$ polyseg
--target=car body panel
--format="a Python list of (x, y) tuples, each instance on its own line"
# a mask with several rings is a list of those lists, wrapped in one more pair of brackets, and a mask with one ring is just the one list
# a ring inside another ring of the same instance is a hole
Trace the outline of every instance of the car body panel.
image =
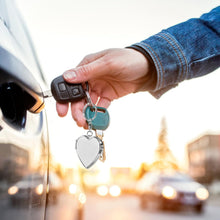
[[(31, 42), (23, 22), (16, 8), (14, 1), (10, 0), (0, 0), (0, 204), (1, 220), (15, 219), (20, 220), (32, 219), (41, 220), (45, 219), (45, 214), (47, 199), (47, 190), (43, 190), (40, 201), (36, 199), (36, 191), (31, 189), (39, 185), (46, 189), (48, 188), (48, 178), (38, 179), (38, 182), (35, 181), (35, 173), (46, 176), (48, 175), (49, 143), (46, 113), (43, 108), (44, 102), (42, 95), (42, 88), (47, 87)], [(30, 178), (28, 182), (22, 181), (28, 174)], [(25, 197), (26, 203), (22, 203), (21, 197)], [(39, 208), (36, 216), (35, 212), (35, 207)]]
[[(85, 195), (82, 189), (74, 195), (64, 192), (62, 180), (54, 173), (54, 161), (50, 159), (48, 127), (46, 113), (42, 91), (48, 88), (29, 35), (24, 23), (15, 5), (16, 1), (12, 0), (0, 0), (0, 206), (1, 220), (9, 220), (13, 219), (22, 220), (42, 220), (59, 219), (60, 213), (66, 212), (72, 213), (74, 220), (83, 220), (83, 208), (85, 201)], [(63, 205), (59, 207), (59, 198), (61, 194), (61, 200), (66, 197), (71, 205), (65, 207), (65, 211)], [(71, 181), (80, 188), (77, 178)], [(50, 204), (54, 206), (52, 213)], [(36, 176), (41, 177), (36, 179)]]

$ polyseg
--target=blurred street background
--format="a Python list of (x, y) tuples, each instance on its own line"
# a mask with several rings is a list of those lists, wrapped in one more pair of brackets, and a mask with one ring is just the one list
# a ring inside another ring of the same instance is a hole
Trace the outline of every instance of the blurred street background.
[[(218, 220), (220, 213), (219, 209), (220, 203), (220, 198), (214, 201), (212, 199), (208, 202), (204, 213), (199, 215), (195, 213), (190, 209), (186, 209), (181, 211), (177, 211), (169, 210), (163, 211), (152, 208), (148, 210), (141, 210), (139, 206), (139, 202), (137, 196), (122, 196), (116, 199), (112, 198), (101, 198), (93, 194), (88, 194), (86, 204), (83, 214), (82, 212), (83, 219), (88, 220), (100, 220), (104, 219), (109, 220), (143, 220), (147, 219), (152, 220), (200, 220)], [(69, 220), (77, 219), (77, 215), (75, 211), (76, 205), (72, 196), (67, 194), (63, 194), (59, 196), (59, 201), (56, 205), (52, 205), (48, 207), (48, 211), (47, 218), (51, 220), (58, 220), (62, 219)], [(19, 210), (11, 208), (7, 208), (5, 203), (6, 210), (10, 209), (10, 216), (12, 220), (16, 218), (16, 213), (19, 212), (19, 216), (21, 216), (18, 220), (22, 220), (22, 216), (21, 213), (23, 209)], [(35, 220), (39, 219), (40, 210), (36, 206), (32, 219)]]
[[(56, 174), (59, 184), (55, 181), (54, 185), (59, 186), (55, 191), (47, 210), (47, 219), (54, 220), (146, 220), (179, 220), (194, 219), (219, 220), (220, 212), (220, 107), (218, 103), (220, 91), (219, 83), (220, 79), (219, 69), (210, 75), (183, 83), (166, 94), (159, 100), (146, 93), (133, 94), (113, 103), (109, 108), (111, 123), (104, 136), (107, 158), (105, 163), (99, 162), (89, 170), (84, 169), (77, 158), (75, 150), (75, 140), (87, 131), (77, 127), (70, 114), (65, 118), (58, 118), (55, 108), (55, 101), (51, 99), (46, 100), (50, 135), (50, 172)], [(144, 39), (160, 30), (193, 17), (197, 17), (218, 5), (220, 1), (192, 0), (182, 0), (177, 2), (173, 0), (129, 1), (105, 1), (97, 0), (93, 1), (49, 0), (17, 0), (18, 6), (30, 31), (32, 37), (49, 86), (52, 79), (78, 64), (85, 55), (111, 47), (124, 47)], [(7, 219), (13, 219), (22, 220), (22, 209), (17, 210), (16, 206), (11, 205), (6, 194), (0, 194), (6, 199), (1, 199), (1, 215), (11, 215)], [(41, 207), (35, 207), (31, 220), (38, 220)], [(16, 186), (12, 186), (7, 192), (11, 197), (16, 194)], [(21, 219), (16, 218), (16, 212), (21, 212)], [(53, 189), (53, 181), (50, 188)]]

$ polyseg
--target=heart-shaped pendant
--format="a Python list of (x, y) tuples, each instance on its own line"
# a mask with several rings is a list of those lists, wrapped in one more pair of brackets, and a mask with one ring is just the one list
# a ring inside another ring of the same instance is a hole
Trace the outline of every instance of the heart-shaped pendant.
[(89, 168), (98, 160), (103, 150), (103, 143), (99, 138), (95, 136), (83, 135), (76, 140), (76, 145), (75, 147), (79, 158), (84, 167), (88, 169)]

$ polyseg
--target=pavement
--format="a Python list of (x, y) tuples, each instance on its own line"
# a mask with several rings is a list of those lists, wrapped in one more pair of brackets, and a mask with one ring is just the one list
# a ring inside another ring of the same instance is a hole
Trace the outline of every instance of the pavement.
[(220, 206), (220, 194), (216, 195), (210, 195), (209, 199), (208, 199), (207, 203), (214, 206)]

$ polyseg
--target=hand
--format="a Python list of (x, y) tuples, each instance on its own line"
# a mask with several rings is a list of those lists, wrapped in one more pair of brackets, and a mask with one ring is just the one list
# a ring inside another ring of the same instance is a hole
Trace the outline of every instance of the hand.
[[(133, 49), (109, 49), (97, 53), (88, 55), (80, 62), (76, 68), (68, 70), (64, 72), (63, 76), (66, 81), (70, 83), (82, 83), (87, 81), (89, 82), (90, 94), (93, 103), (99, 106), (107, 108), (113, 100), (124, 96), (130, 93), (146, 90), (144, 86), (147, 81), (147, 75), (149, 71), (149, 61), (139, 52)], [(85, 104), (85, 99), (75, 103), (71, 103), (71, 111), (73, 119), (75, 120), (78, 126), (82, 127), (87, 128), (87, 124), (83, 115), (83, 108)], [(66, 115), (68, 111), (69, 104), (62, 104), (58, 103), (56, 104), (58, 115), (62, 117)]]

